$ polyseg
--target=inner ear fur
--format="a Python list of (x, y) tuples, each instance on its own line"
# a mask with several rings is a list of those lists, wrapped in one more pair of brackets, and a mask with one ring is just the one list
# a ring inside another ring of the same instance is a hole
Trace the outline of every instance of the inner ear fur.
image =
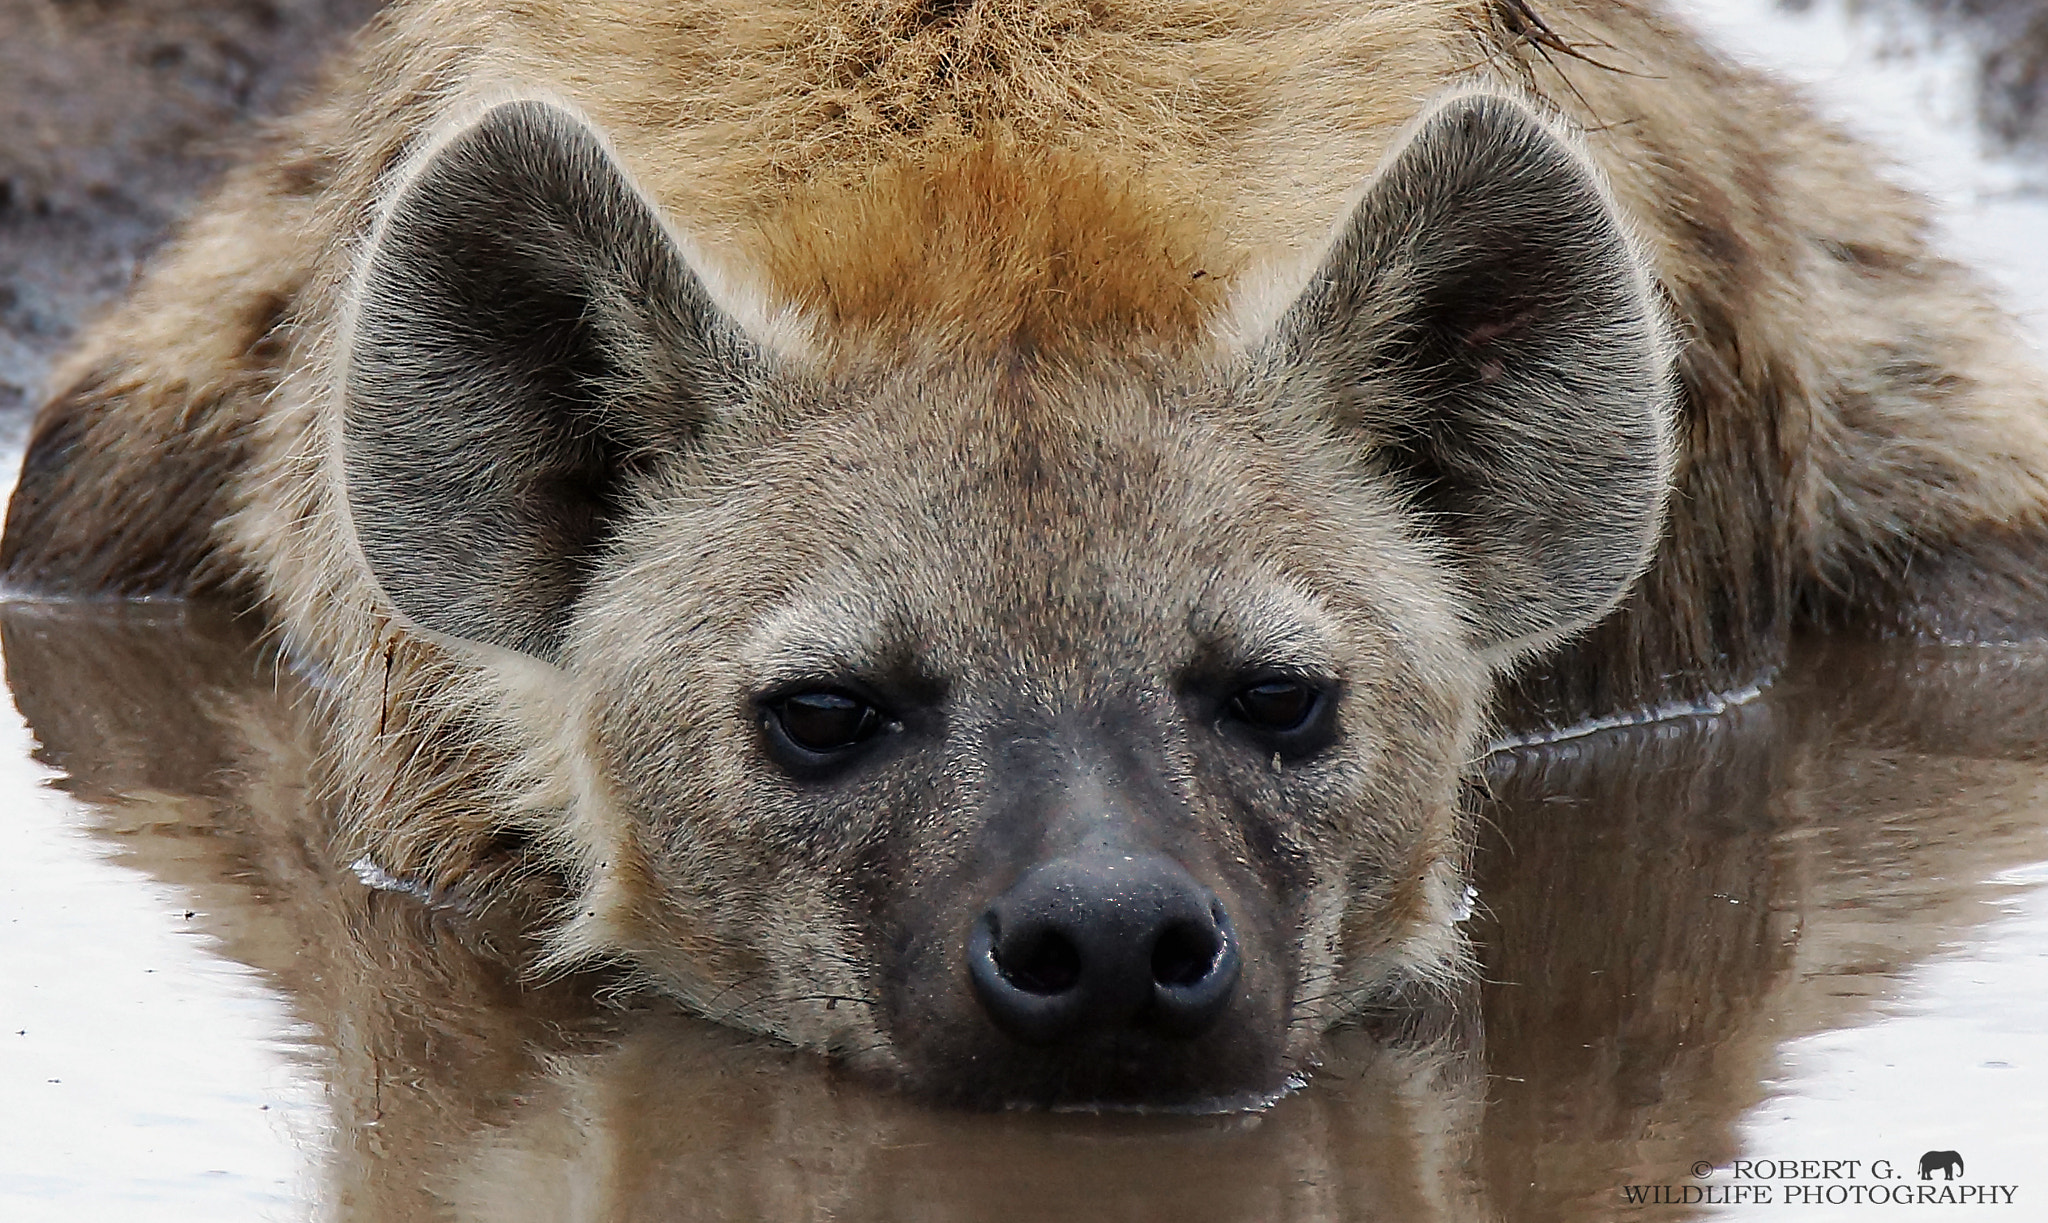
[(358, 277), (343, 383), (343, 460), (353, 529), (371, 573), (397, 611), (433, 633), (557, 660), (567, 623), (638, 471), (688, 443), (705, 421), (742, 394), (752, 357), (740, 330), (720, 311), (651, 206), (628, 181), (597, 136), (569, 112), (541, 101), (501, 104), (433, 151), (396, 192)]
[(1400, 486), (1448, 548), (1467, 592), (1467, 620), (1475, 644), (1506, 659), (1548, 644), (1598, 619), (1614, 606), (1648, 565), (1657, 544), (1670, 485), (1673, 385), (1669, 336), (1654, 285), (1595, 169), (1577, 147), (1517, 98), (1471, 91), (1446, 98), (1425, 114), (1373, 180), (1312, 278), (1276, 328), (1277, 359), (1324, 406), (1371, 467)]

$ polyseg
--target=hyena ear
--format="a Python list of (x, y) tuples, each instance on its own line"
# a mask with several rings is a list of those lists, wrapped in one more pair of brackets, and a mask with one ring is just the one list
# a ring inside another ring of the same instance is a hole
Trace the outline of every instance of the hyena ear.
[(1307, 288), (1283, 316), (1273, 339), (1289, 376), (1309, 378), (1312, 398), (1333, 408), (1345, 437), (1363, 446), (1371, 464), (1401, 485), (1443, 538), (1465, 583), (1473, 640), (1502, 661), (1557, 640), (1606, 614), (1645, 569), (1656, 546), (1671, 480), (1671, 346), (1653, 285), (1596, 173), (1582, 153), (1517, 100), (1489, 93), (1455, 95), (1426, 114), (1367, 189)]
[(530, 101), (501, 105), (436, 149), (402, 186), (377, 231), (358, 280), (345, 354), (342, 453), (353, 529), (371, 574), (399, 613), (434, 633), (557, 660), (568, 619), (636, 475), (658, 456), (682, 449), (705, 421), (743, 394), (753, 356), (744, 335), (717, 307), (660, 220), (587, 126), (556, 106)]

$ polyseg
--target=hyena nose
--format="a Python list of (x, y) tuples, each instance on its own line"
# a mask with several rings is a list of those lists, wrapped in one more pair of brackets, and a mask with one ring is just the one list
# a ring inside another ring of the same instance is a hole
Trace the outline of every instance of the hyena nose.
[(970, 979), (980, 1002), (997, 1025), (1017, 1040), (1040, 1044), (1112, 1029), (1135, 1028), (1187, 1038), (1206, 1030), (1228, 1006), (1241, 971), (1241, 953), (1227, 913), (1216, 897), (1173, 861), (1161, 855), (1100, 851), (1047, 863), (1030, 871), (973, 924), (968, 945)]

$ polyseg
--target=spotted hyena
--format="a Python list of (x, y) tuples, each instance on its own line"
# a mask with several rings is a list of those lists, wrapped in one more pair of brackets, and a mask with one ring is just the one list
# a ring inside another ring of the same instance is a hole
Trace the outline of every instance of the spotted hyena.
[(572, 0), (517, 7), (425, 0), (388, 11), (310, 108), (235, 175), (71, 361), (38, 421), (5, 535), (5, 572), (17, 588), (201, 596), (257, 606), (329, 697), (343, 853), (472, 904), (521, 904), (555, 964), (613, 958), (709, 1016), (823, 1050), (882, 1078), (963, 1100), (1214, 1105), (1268, 1098), (1313, 1065), (1322, 1031), (1444, 990), (1464, 972), (1465, 780), (1490, 728), (1531, 733), (1754, 685), (1800, 625), (1980, 638), (2033, 630), (2048, 440), (2037, 371), (1971, 277), (1927, 248), (1925, 210), (1784, 88), (1724, 63), (1653, 7), (1498, 0), (674, 0)]

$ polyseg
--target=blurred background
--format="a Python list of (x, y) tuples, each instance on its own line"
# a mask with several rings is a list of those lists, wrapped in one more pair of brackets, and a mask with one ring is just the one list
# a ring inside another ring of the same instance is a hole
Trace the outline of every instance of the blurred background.
[(122, 295), (140, 262), (229, 162), (251, 126), (283, 111), (309, 87), (323, 60), (377, 11), (377, 0), (0, 0), (0, 446), (10, 453), (48, 365), (79, 325)]

